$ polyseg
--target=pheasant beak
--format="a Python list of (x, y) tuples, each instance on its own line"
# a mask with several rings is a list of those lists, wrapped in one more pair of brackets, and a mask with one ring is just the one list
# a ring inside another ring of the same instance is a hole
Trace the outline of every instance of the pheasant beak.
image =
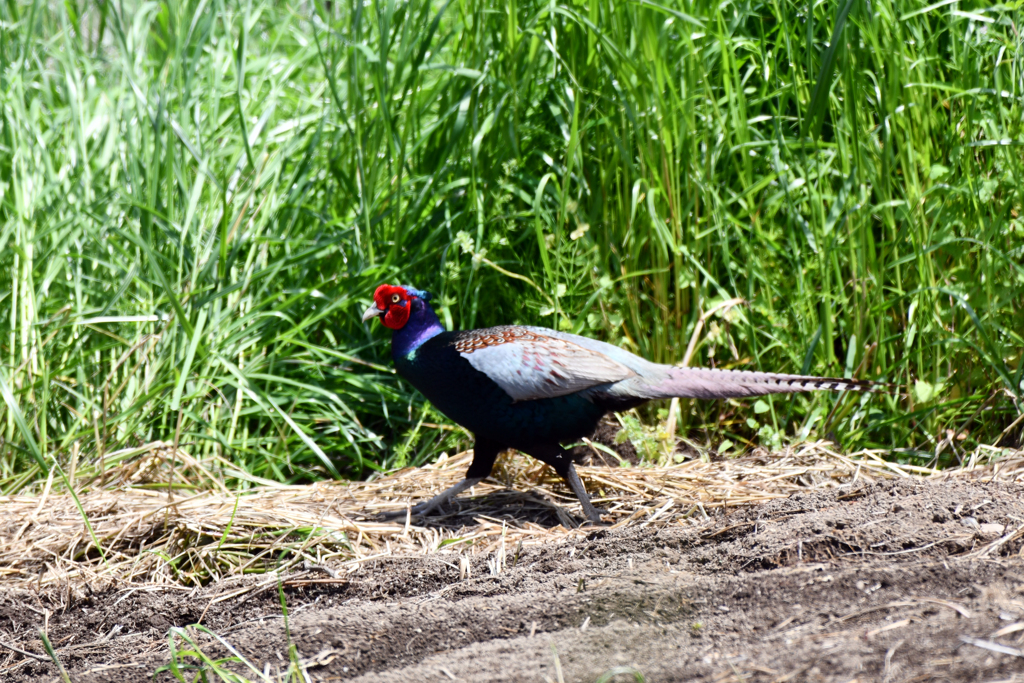
[(387, 311), (379, 309), (375, 303), (365, 310), (360, 321), (365, 322), (371, 320), (376, 317), (383, 316)]

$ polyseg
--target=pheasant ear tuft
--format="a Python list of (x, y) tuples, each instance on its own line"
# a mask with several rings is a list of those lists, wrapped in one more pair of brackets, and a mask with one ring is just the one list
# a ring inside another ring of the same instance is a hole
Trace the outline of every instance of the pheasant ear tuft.
[(410, 286), (406, 285), (404, 288), (409, 295), (417, 297), (426, 302), (429, 302), (432, 298), (432, 294), (428, 292), (423, 290), (419, 290)]

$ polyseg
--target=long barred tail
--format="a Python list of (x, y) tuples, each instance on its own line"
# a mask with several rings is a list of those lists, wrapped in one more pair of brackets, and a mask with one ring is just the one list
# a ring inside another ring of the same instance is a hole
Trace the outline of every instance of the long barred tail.
[(667, 378), (646, 385), (647, 398), (699, 398), (703, 399), (734, 398), (820, 390), (881, 392), (891, 388), (888, 384), (860, 380), (745, 371), (721, 370), (670, 367), (666, 369)]

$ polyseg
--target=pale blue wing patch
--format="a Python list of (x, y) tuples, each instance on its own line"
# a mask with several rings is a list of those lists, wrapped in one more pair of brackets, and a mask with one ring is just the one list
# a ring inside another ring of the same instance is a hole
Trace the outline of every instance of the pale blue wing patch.
[(456, 341), (456, 350), (477, 370), (483, 373), (496, 383), (515, 401), (533, 400), (568, 395), (599, 385), (617, 382), (635, 375), (634, 371), (603, 354), (567, 340), (544, 335), (538, 331), (519, 327), (500, 327), (481, 331)]

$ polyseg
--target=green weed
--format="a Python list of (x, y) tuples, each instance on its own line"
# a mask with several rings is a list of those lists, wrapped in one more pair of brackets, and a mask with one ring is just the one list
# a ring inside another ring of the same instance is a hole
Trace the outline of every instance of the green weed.
[(1020, 440), (1019, 428), (1003, 433), (1020, 411), (1024, 349), (1021, 102), (1024, 95), (1016, 5), (875, 1), (634, 2), (430, 1), (289, 4), (262, 2), (44, 3), (17, 0), (0, 5), (0, 382), (10, 388), (0, 409), (0, 490), (15, 491), (60, 465), (72, 488), (106, 467), (105, 454), (157, 439), (188, 445), (196, 457), (223, 456), (250, 475), (291, 482), (365, 473), (398, 464), (418, 464), (470, 442), (390, 372), (384, 333), (357, 320), (376, 284), (404, 281), (435, 292), (442, 319), (452, 328), (527, 322), (602, 337), (659, 362), (679, 362), (702, 314), (719, 306), (697, 338), (692, 364), (863, 377), (896, 382), (905, 396), (796, 396), (749, 402), (682, 403), (676, 430), (712, 445), (726, 439), (741, 447), (834, 434), (846, 447), (899, 447), (907, 457), (951, 463), (976, 444)]

